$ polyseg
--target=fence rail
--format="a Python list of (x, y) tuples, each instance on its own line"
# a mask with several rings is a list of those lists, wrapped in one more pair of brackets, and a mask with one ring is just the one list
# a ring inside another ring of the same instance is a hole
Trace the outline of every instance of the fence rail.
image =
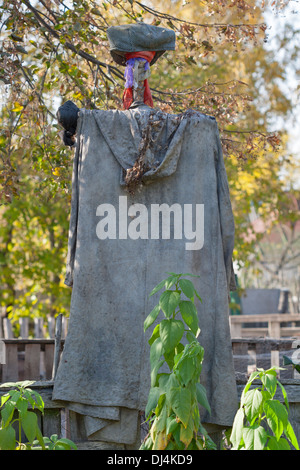
[[(27, 380), (49, 380), (53, 379), (57, 365), (55, 359), (56, 356), (58, 362), (64, 343), (64, 339), (58, 342), (53, 339), (3, 339), (2, 344), (5, 349), (5, 361), (0, 361), (6, 363), (0, 364), (0, 383)], [(300, 374), (296, 372), (291, 365), (283, 365), (283, 356), (292, 357), (300, 346), (300, 340), (290, 339), (254, 338), (249, 339), (241, 338), (232, 339), (232, 346), (235, 372), (242, 374), (248, 374), (256, 368), (262, 368), (267, 369), (274, 366), (284, 367), (284, 370), (279, 371), (280, 378), (300, 378)], [(57, 345), (59, 349), (55, 352)]]
[[(55, 339), (4, 339), (1, 340), (3, 352), (0, 367), (0, 383), (11, 382), (26, 380), (51, 380), (54, 375)], [(61, 341), (61, 349), (63, 345), (63, 341)]]
[(266, 338), (232, 338), (232, 345), (234, 365), (236, 373), (247, 374), (258, 368), (262, 368), (266, 370), (272, 367), (280, 367), (284, 369), (277, 372), (281, 379), (300, 379), (300, 374), (294, 369), (292, 365), (284, 365), (284, 355), (291, 359), (297, 354), (297, 357), (300, 356), (297, 352), (300, 345), (300, 340), (291, 338), (284, 339)]
[[(273, 338), (296, 337), (300, 337), (300, 327), (296, 325), (300, 320), (300, 314), (275, 314), (238, 315), (234, 315), (229, 317), (231, 333), (232, 338), (247, 338), (263, 336)], [(260, 327), (246, 328), (244, 325), (252, 323), (267, 323), (268, 327)]]

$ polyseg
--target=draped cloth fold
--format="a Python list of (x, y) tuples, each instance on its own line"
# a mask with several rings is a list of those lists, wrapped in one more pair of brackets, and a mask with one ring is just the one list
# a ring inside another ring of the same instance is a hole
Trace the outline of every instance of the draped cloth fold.
[[(72, 179), (72, 195), (66, 279), (65, 283), (72, 287), (68, 332), (55, 379), (52, 398), (63, 402), (64, 407), (75, 413), (86, 439), (107, 443), (107, 447), (112, 448), (114, 444), (135, 445), (139, 438), (139, 411), (145, 410), (151, 385), (150, 338), (152, 328), (144, 332), (144, 320), (154, 308), (159, 298), (148, 295), (167, 272), (196, 273), (195, 286), (203, 300), (195, 299), (201, 332), (198, 338), (205, 352), (200, 381), (206, 390), (211, 409), (211, 414), (201, 407), (201, 422), (231, 427), (238, 405), (229, 323), (228, 293), (235, 288), (232, 261), (234, 242), (234, 221), (226, 172), (217, 124), (214, 118), (189, 110), (182, 114), (170, 114), (142, 105), (124, 111), (114, 110), (80, 110), (77, 129), (77, 140)], [(123, 174), (134, 165), (143, 141), (145, 129), (149, 129), (149, 144), (144, 154), (146, 168), (139, 185), (133, 193), (127, 192)], [(203, 233), (203, 247), (198, 249), (187, 249), (186, 243), (193, 243), (198, 232)], [(203, 207), (203, 224), (197, 216), (198, 210)], [(185, 209), (191, 208), (190, 223), (185, 216)], [(158, 373), (169, 373), (165, 363), (162, 369)], [(159, 210), (156, 220), (154, 210)], [(155, 227), (159, 229), (157, 239)]]
[[(128, 109), (133, 102), (133, 89), (135, 85), (134, 66), (136, 61), (145, 61), (145, 71), (149, 71), (149, 77), (150, 73), (150, 63), (155, 55), (155, 52), (147, 51), (139, 51), (139, 52), (126, 53), (126, 65), (124, 77), (126, 78), (125, 89), (123, 96), (123, 105), (124, 109)], [(147, 77), (144, 81), (144, 103), (149, 106), (153, 108), (153, 101)]]

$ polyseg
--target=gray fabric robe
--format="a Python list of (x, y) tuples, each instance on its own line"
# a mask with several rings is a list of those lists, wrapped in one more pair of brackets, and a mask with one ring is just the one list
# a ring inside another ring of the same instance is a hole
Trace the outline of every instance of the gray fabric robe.
[[(192, 111), (179, 115), (172, 115), (153, 110), (145, 105), (123, 111), (80, 111), (77, 129), (78, 138), (73, 171), (72, 196), (66, 283), (73, 288), (68, 333), (54, 385), (53, 399), (64, 401), (70, 409), (84, 415), (87, 435), (94, 439), (130, 443), (134, 442), (138, 410), (145, 410), (150, 386), (149, 353), (148, 337), (143, 330), (144, 320), (158, 301), (159, 294), (149, 298), (149, 294), (155, 285), (167, 276), (166, 272), (191, 273), (201, 276), (192, 279), (203, 301), (196, 303), (201, 330), (199, 340), (205, 351), (201, 381), (206, 388), (212, 411), (211, 415), (202, 412), (202, 421), (230, 427), (237, 408), (237, 396), (228, 317), (229, 313), (228, 300), (229, 291), (235, 289), (232, 256), (234, 241), (234, 223), (217, 124), (214, 118)], [(195, 230), (195, 211), (192, 228), (184, 218), (181, 226), (165, 213), (164, 228), (155, 226), (153, 207), (157, 209), (162, 203), (182, 211), (183, 217), (185, 208), (203, 208), (198, 240), (192, 240), (191, 229)], [(125, 171), (133, 166), (142, 149), (148, 166), (140, 185), (132, 192), (128, 192), (124, 180)], [(143, 145), (149, 120), (151, 121), (149, 146)]]

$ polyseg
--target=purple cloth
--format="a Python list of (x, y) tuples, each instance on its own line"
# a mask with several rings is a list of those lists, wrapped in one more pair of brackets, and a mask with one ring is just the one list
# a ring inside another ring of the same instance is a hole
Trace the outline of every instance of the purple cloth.
[(125, 88), (131, 88), (133, 85), (134, 79), (133, 74), (133, 70), (135, 62), (136, 61), (144, 61), (145, 63), (145, 70), (148, 70), (150, 66), (149, 62), (146, 59), (142, 58), (132, 58), (127, 61), (126, 62), (126, 66), (124, 76), (126, 80), (125, 84)]

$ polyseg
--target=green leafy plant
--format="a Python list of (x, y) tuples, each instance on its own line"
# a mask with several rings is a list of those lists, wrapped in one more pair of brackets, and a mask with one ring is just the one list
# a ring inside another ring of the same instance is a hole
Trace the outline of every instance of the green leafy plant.
[[(251, 374), (241, 396), (240, 405), (235, 417), (230, 438), (234, 450), (291, 450), (290, 443), (296, 450), (300, 449), (293, 429), (288, 419), (289, 405), (286, 391), (277, 378), (276, 368), (271, 368), (267, 370), (258, 369)], [(278, 386), (280, 387), (284, 400), (284, 404), (274, 398)], [(255, 380), (260, 380), (260, 385), (256, 387), (253, 386)]]
[[(169, 273), (168, 277), (159, 283), (152, 291), (150, 296), (165, 288), (159, 299), (158, 303), (147, 317), (144, 323), (144, 332), (157, 320), (159, 313), (163, 313), (164, 317), (154, 328), (149, 340), (150, 348), (151, 386), (145, 411), (146, 419), (149, 423), (149, 434), (141, 446), (141, 450), (197, 449), (216, 448), (201, 423), (199, 408), (200, 404), (210, 412), (210, 407), (207, 399), (205, 387), (200, 383), (200, 376), (204, 354), (204, 350), (197, 339), (200, 332), (197, 312), (194, 301), (196, 296), (201, 302), (201, 299), (192, 282), (184, 277), (194, 275)], [(160, 372), (161, 368), (165, 363), (168, 367), (169, 372)]]
[[(60, 438), (55, 434), (50, 437), (43, 437), (39, 427), (37, 414), (33, 410), (37, 410), (44, 414), (44, 403), (42, 398), (39, 393), (29, 388), (31, 381), (19, 382), (13, 384), (14, 388), (1, 396), (1, 415), (0, 438), (0, 450), (66, 450), (77, 449), (77, 447), (70, 439)], [(22, 430), (27, 439), (27, 442), (22, 442)]]

